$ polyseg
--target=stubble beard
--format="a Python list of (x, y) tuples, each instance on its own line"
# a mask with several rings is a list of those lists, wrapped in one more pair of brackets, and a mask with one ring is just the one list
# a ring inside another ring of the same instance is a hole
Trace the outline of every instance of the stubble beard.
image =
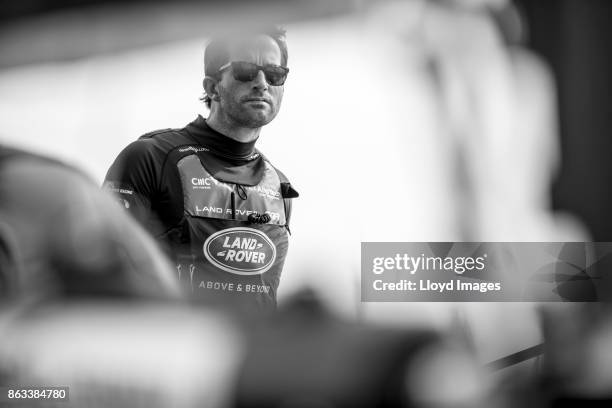
[(236, 127), (249, 128), (253, 129), (260, 128), (268, 124), (276, 117), (277, 111), (270, 106), (268, 109), (262, 110), (248, 109), (250, 108), (244, 106), (241, 102), (234, 102), (230, 104), (221, 104), (221, 109), (226, 113), (225, 116), (229, 124)]

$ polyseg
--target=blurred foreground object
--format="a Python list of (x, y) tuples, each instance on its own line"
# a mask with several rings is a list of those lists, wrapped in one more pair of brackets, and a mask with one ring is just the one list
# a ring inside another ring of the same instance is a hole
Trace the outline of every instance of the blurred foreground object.
[(243, 0), (209, 1), (183, 0), (169, 2), (138, 0), (119, 1), (115, 0), (55, 1), (4, 2), (0, 3), (0, 68), (54, 61), (65, 61), (140, 48), (207, 35), (215, 31), (232, 27), (258, 26), (327, 16), (345, 12), (354, 8), (354, 1), (350, 0), (265, 0), (251, 1)]
[(35, 301), (48, 298), (71, 296), (112, 296), (166, 298), (178, 298), (179, 291), (171, 272), (171, 268), (154, 243), (104, 192), (79, 172), (53, 160), (0, 146), (0, 263), (0, 290), (3, 294), (1, 301)]
[(314, 408), (437, 407), (498, 407), (490, 401), (488, 381), (469, 353), (459, 345), (430, 331), (393, 329), (352, 324), (333, 317), (311, 296), (301, 293), (272, 320), (253, 319), (247, 325), (214, 310), (158, 303), (87, 300), (44, 303), (44, 307), (12, 307), (0, 313), (0, 385), (25, 385), (68, 386), (70, 402), (55, 405), (37, 402), (35, 407), (116, 408), (195, 407), (219, 408), (226, 407)]
[(264, 407), (307, 408), (444, 407), (492, 407), (489, 383), (471, 355), (456, 341), (429, 330), (412, 329), (408, 330), (349, 323), (330, 315), (311, 293), (304, 291), (297, 295), (272, 319), (256, 328), (249, 336), (250, 349), (240, 373), (235, 394), (237, 408)]
[(542, 390), (552, 407), (576, 407), (609, 406), (612, 402), (612, 317), (610, 303), (603, 304), (575, 304), (544, 308), (542, 313), (544, 330), (546, 341), (546, 349), (542, 366)]
[(161, 303), (84, 300), (74, 302), (50, 303), (32, 309), (16, 308), (0, 315), (0, 385), (69, 386), (69, 402), (55, 403), (44, 402), (20, 403), (20, 407), (120, 408), (205, 407), (212, 408), (225, 407), (236, 370), (243, 353), (242, 337), (229, 320), (210, 311), (193, 310)]

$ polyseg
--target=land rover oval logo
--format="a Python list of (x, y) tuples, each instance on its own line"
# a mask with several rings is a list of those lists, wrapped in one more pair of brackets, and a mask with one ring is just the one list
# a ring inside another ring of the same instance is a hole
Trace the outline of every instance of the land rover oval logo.
[(273, 264), (276, 257), (276, 248), (272, 241), (261, 231), (255, 229), (243, 227), (236, 227), (219, 231), (213, 234), (204, 242), (203, 251), (206, 259), (214, 265), (223, 270), (234, 274), (243, 275), (256, 275), (261, 274), (269, 270)]

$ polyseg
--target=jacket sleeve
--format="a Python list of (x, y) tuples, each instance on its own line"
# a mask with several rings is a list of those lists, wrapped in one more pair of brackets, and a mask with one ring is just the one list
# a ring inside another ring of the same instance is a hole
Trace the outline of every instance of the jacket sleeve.
[(160, 176), (163, 158), (159, 157), (152, 142), (146, 139), (140, 139), (127, 146), (117, 157), (107, 172), (104, 183), (104, 188), (113, 193), (120, 205), (142, 225), (155, 236), (160, 232), (160, 223), (152, 207), (159, 190)]

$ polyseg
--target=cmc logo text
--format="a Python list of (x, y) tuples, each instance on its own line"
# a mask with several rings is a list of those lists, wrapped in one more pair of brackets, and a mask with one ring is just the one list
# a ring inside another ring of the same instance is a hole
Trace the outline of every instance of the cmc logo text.
[(193, 177), (191, 180), (192, 185), (197, 186), (210, 186), (214, 184), (218, 184), (218, 181), (212, 177), (198, 178)]

